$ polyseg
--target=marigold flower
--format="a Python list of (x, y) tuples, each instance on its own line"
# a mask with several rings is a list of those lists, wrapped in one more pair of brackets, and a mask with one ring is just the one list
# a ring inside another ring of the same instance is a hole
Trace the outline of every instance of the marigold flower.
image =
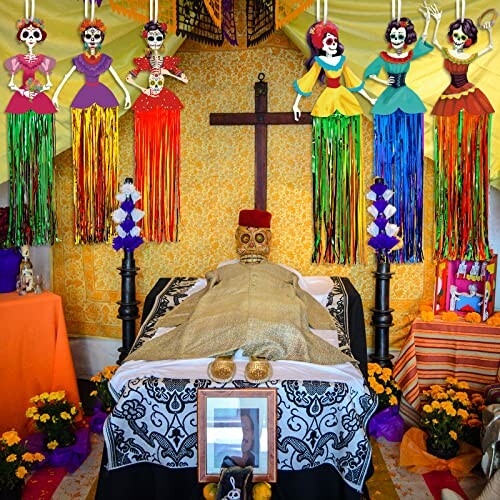
[(384, 388), (381, 384), (377, 384), (374, 388), (374, 390), (376, 393), (377, 394), (382, 394), (384, 392)]
[(459, 409), (458, 408), (457, 413), (463, 420), (466, 420), (468, 418), (469, 414), (465, 409)]
[(40, 416), (40, 421), (43, 423), (45, 423), (50, 420), (50, 415), (46, 413), (45, 413)]
[[(97, 390), (94, 390), (90, 392), (90, 396), (93, 397), (97, 396), (98, 393)], [(371, 387), (371, 383), (370, 381), (370, 385)]]
[(75, 415), (77, 412), (77, 411), (76, 407), (72, 406), (70, 410), (71, 415)]
[(392, 394), (392, 389), (390, 387), (386, 387), (385, 389), (385, 393), (389, 395), (390, 394)]
[(472, 323), (480, 323), (482, 319), (480, 314), (479, 314), (476, 312), (469, 312), (464, 316), (465, 321)]
[(44, 393), (40, 394), (39, 399), (46, 400), (48, 400), (49, 396), (49, 393), (47, 392), (42, 392)]
[(423, 411), (427, 413), (431, 413), (433, 410), (432, 406), (428, 404), (427, 404), (423, 406)]
[(433, 311), (433, 307), (429, 305), (425, 304), (421, 304), (423, 305), (420, 305), (420, 312), (431, 312)]
[(15, 462), (17, 459), (17, 455), (15, 454), (9, 454), (6, 458), (6, 462)]
[(26, 468), (23, 466), (19, 466), (21, 467), (18, 467), (15, 474), (18, 478), (22, 479), (26, 476), (28, 472)]
[(452, 311), (448, 311), (443, 313), (442, 314), (441, 316), (443, 321), (452, 322), (459, 320), (458, 319), (458, 314)]
[(54, 440), (47, 443), (47, 447), (49, 450), (53, 450), (58, 447), (59, 443), (55, 440)]
[(27, 409), (25, 414), (27, 418), (33, 418), (34, 415), (38, 413), (38, 407), (34, 406)]
[(35, 459), (35, 458), (33, 454), (29, 452), (25, 452), (22, 456), (22, 460), (27, 462), (32, 463)]
[(422, 311), (421, 314), (421, 319), (424, 321), (433, 321), (435, 318), (435, 316), (433, 312), (431, 311)]
[(21, 439), (18, 434), (15, 430), (10, 430), (12, 431), (7, 431), (2, 434), (2, 440), (4, 440), (7, 444), (9, 446), (15, 445), (15, 444), (19, 443)]
[(41, 398), (37, 395), (38, 396), (35, 396), (29, 399), (31, 400), (28, 400), (32, 403), (37, 403), (40, 399)]
[(431, 405), (433, 409), (437, 409), (441, 408), (441, 403), (439, 401), (433, 400), (431, 404)]
[(37, 451), (34, 455), (34, 458), (35, 460), (40, 462), (44, 460), (45, 458), (46, 457), (42, 454), (38, 452)]
[(396, 405), (398, 404), (398, 400), (396, 396), (395, 395), (391, 395), (389, 399), (389, 403), (391, 406)]
[(458, 436), (456, 432), (454, 430), (450, 430), (449, 433), (450, 437), (454, 440), (457, 440)]
[(64, 411), (65, 412), (61, 412), (60, 415), (61, 419), (66, 420), (71, 420), (72, 418), (72, 417), (68, 412)]
[(433, 420), (432, 418), (432, 423), (434, 424), (438, 424), (438, 420), (434, 418)]

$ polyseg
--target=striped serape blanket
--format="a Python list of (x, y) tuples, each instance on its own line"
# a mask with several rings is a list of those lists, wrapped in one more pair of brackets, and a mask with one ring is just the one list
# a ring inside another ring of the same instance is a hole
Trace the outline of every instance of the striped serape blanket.
[(446, 322), (437, 318), (427, 322), (417, 319), (413, 323), (410, 333), (395, 364), (393, 374), (402, 391), (403, 397), (400, 410), (404, 419), (411, 425), (418, 425), (419, 421), (420, 397), (421, 391), (434, 384), (443, 384), (447, 377), (454, 377), (469, 384), (472, 391), (483, 392), (486, 386), (498, 382), (500, 378), (500, 327), (493, 327), (482, 323), (476, 324), (465, 322), (462, 318), (453, 322)]

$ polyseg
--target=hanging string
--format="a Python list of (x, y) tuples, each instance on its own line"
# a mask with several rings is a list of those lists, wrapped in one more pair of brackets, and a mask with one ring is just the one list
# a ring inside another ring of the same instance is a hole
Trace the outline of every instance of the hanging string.
[(316, 22), (319, 22), (320, 20), (320, 8), (321, 0), (316, 0)]
[[(328, 16), (328, 0), (323, 0), (323, 23), (325, 24), (327, 20)], [(316, 22), (320, 22), (321, 18), (320, 12), (321, 10), (321, 0), (316, 0)]]
[(90, 20), (93, 21), (94, 21), (95, 17), (95, 0), (90, 0), (91, 2), (91, 16)]
[(84, 0), (84, 19), (87, 19), (88, 17), (88, 0)]
[(401, 0), (398, 0), (397, 5), (397, 12), (396, 9), (396, 0), (392, 0), (391, 3), (392, 3), (391, 7), (391, 19), (397, 19), (397, 21), (399, 21), (401, 17)]
[(328, 0), (324, 0), (324, 9), (323, 22), (325, 25), (327, 20), (328, 14)]
[(150, 15), (149, 13), (150, 20), (154, 21), (156, 24), (158, 21), (158, 0), (150, 0)]
[(465, 17), (465, 10), (466, 4), (465, 0), (456, 0), (456, 18), (461, 20), (461, 22), (463, 22)]
[(29, 7), (29, 0), (25, 0), (25, 19), (28, 20), (33, 21), (33, 20), (35, 17), (35, 0), (32, 0), (31, 3), (31, 14), (30, 16)]

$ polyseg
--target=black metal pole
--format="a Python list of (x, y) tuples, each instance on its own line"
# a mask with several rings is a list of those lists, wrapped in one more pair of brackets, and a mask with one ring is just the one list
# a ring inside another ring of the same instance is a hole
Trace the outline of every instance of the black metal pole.
[(118, 317), (122, 322), (122, 347), (118, 349), (120, 355), (117, 363), (121, 364), (129, 353), (135, 339), (135, 324), (136, 320), (139, 316), (138, 302), (136, 299), (135, 277), (139, 268), (135, 267), (134, 252), (130, 251), (124, 249), (124, 256), (122, 260), (122, 266), (118, 269), (122, 278), (121, 285), (121, 299), (119, 302)]
[(380, 261), (377, 264), (377, 270), (373, 273), (376, 279), (375, 286), (375, 307), (371, 309), (373, 313), (371, 323), (374, 327), (375, 335), (375, 348), (374, 353), (370, 355), (370, 360), (378, 364), (383, 367), (388, 367), (392, 368), (392, 364), (391, 360), (394, 356), (389, 353), (389, 329), (393, 324), (393, 319), (392, 312), (395, 310), (389, 307), (390, 287), (390, 280), (393, 274), (390, 271), (390, 262)]

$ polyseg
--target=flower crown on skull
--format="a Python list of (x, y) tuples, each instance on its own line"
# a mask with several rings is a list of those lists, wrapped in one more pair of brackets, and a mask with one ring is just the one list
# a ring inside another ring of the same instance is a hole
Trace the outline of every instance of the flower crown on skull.
[(85, 19), (81, 24), (78, 30), (82, 33), (86, 31), (88, 29), (92, 27), (99, 30), (103, 33), (106, 31), (106, 27), (103, 22), (99, 19), (89, 20), (91, 19)]
[(38, 18), (28, 19), (30, 18), (22, 18), (17, 21), (16, 24), (17, 29), (20, 29), (31, 24), (32, 25), (43, 30), (45, 28), (43, 20)]
[(338, 39), (338, 29), (336, 25), (330, 21), (326, 21), (325, 23), (321, 22), (316, 23), (309, 29), (309, 33), (311, 38), (311, 44), (318, 49), (322, 48), (324, 36), (329, 33), (333, 35)]
[[(163, 22), (159, 23), (154, 23), (150, 21), (145, 27), (141, 34), (144, 39), (146, 39), (148, 35), (148, 32), (154, 29), (159, 29), (163, 31), (165, 34), (167, 31), (167, 24)], [(146, 28), (149, 27), (149, 29)]]

